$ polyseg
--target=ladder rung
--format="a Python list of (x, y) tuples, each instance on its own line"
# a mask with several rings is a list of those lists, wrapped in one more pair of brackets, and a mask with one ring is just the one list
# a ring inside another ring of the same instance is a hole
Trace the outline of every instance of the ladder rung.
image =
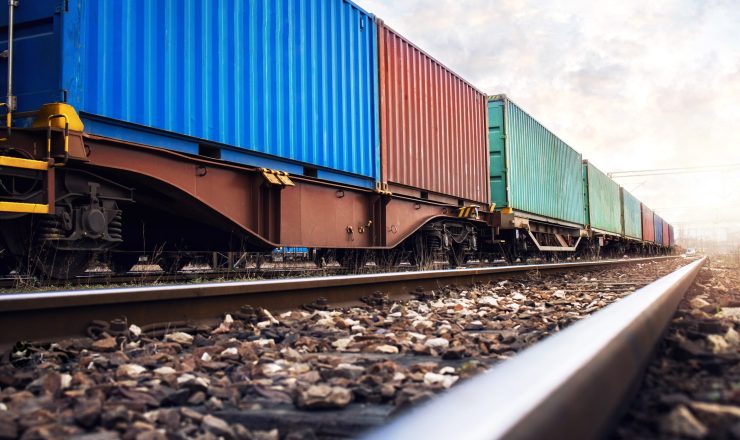
[(33, 214), (49, 214), (49, 204), (38, 204), (30, 203), (14, 202), (0, 201), (0, 212), (26, 213)]
[(44, 161), (25, 159), (13, 157), (5, 156), (0, 156), (0, 167), (4, 166), (8, 167), (35, 170), (45, 171), (48, 170), (48, 162)]

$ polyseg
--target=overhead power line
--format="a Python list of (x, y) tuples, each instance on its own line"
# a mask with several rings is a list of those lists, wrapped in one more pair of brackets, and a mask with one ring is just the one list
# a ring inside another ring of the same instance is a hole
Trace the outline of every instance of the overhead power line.
[[(657, 207), (652, 209), (655, 211), (678, 210), (687, 210), (685, 209), (696, 210), (698, 205), (688, 205), (686, 206), (671, 206)], [(701, 210), (714, 209), (726, 209), (728, 205), (705, 205), (704, 204), (700, 205)]]
[(609, 177), (614, 178), (625, 178), (651, 176), (678, 174), (685, 174), (718, 171), (727, 171), (740, 170), (740, 164), (729, 164), (725, 165), (716, 165), (692, 167), (670, 168), (658, 169), (636, 170), (612, 172), (608, 173)]

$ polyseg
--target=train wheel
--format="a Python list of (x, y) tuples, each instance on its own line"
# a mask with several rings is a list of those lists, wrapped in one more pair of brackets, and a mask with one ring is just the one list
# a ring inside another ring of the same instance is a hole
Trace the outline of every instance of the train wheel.
[(17, 269), (19, 273), (35, 276), (42, 280), (63, 280), (83, 274), (95, 258), (95, 250), (85, 249), (73, 249), (77, 242), (73, 241), (64, 243), (65, 249), (59, 249), (57, 240), (61, 234), (59, 228), (60, 220), (54, 216), (38, 218), (34, 216), (25, 216), (5, 222), (0, 230), (0, 241), (4, 245), (6, 257), (12, 257), (19, 263), (15, 265), (11, 260), (2, 259), (7, 263), (11, 261), (11, 266)]
[(124, 274), (130, 272), (133, 267), (138, 263), (139, 259), (139, 255), (135, 253), (119, 252), (111, 252), (110, 255), (108, 264), (111, 270), (112, 271), (117, 274)]

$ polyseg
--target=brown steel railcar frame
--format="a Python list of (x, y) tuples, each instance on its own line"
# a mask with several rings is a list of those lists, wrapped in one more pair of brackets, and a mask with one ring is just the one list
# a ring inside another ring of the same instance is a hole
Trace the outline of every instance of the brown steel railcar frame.
[[(147, 184), (133, 189), (138, 196), (152, 190), (170, 192), (172, 200), (183, 206), (169, 206), (170, 211), (207, 224), (219, 223), (224, 230), (239, 231), (255, 250), (265, 250), (281, 246), (344, 249), (390, 249), (396, 247), (429, 222), (444, 218), (476, 223), (479, 227), (487, 227), (487, 212), (476, 210), (478, 218), (459, 218), (459, 207), (439, 202), (419, 200), (382, 191), (375, 191), (302, 176), (290, 176), (294, 187), (270, 183), (261, 169), (99, 136), (71, 132), (69, 136), (69, 159), (64, 166), (89, 171), (113, 180), (119, 177), (133, 177)], [(37, 157), (45, 156), (38, 147), (45, 144), (46, 130), (32, 129), (14, 129), (9, 143)], [(55, 129), (53, 135), (61, 141), (61, 132)], [(60, 142), (54, 142), (54, 151), (58, 153)]]

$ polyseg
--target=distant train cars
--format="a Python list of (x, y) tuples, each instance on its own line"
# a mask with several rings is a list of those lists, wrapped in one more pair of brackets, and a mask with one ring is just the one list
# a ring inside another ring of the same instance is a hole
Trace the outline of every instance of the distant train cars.
[(347, 0), (249, 2), (225, 0), (216, 9), (201, 1), (158, 2), (90, 0), (38, 0), (13, 3), (0, 14), (0, 32), (12, 61), (0, 75), (10, 125), (0, 145), (0, 273), (18, 269), (60, 279), (82, 272), (94, 259), (107, 261), (115, 271), (126, 272), (145, 254), (171, 272), (209, 252), (270, 252), (277, 248), (301, 248), (321, 265), (331, 259), (350, 267), (361, 267), (371, 260), (382, 266), (406, 261), (421, 266), (442, 258), (455, 267), (468, 261), (501, 258), (522, 262), (530, 258), (667, 253), (675, 243), (671, 227), (504, 95), (487, 95), (371, 14)]
[(511, 258), (524, 258), (544, 252), (570, 252), (589, 255), (608, 253), (613, 255), (642, 253), (649, 254), (664, 252), (665, 246), (662, 241), (656, 241), (653, 212), (615, 182), (504, 95), (494, 95), (489, 98), (488, 111), (490, 184), (492, 205), (495, 209), (493, 223), (497, 229), (497, 236), (504, 239)]

